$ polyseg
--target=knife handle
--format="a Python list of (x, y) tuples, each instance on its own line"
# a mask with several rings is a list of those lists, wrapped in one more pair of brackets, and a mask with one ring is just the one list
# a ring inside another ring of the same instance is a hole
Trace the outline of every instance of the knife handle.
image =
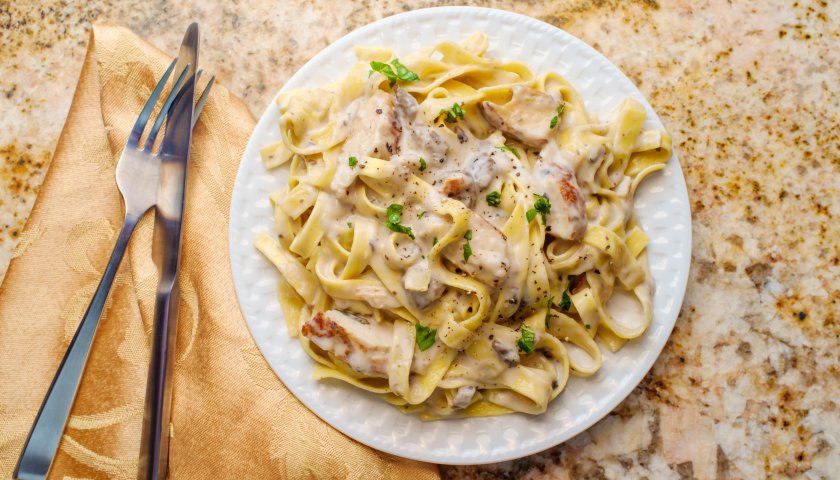
[(106, 268), (89, 305), (74, 335), (51, 383), (25, 443), (13, 474), (13, 478), (23, 480), (42, 480), (46, 478), (56, 453), (73, 405), (105, 303), (132, 233), (141, 215), (127, 214), (125, 218)]
[(167, 478), (170, 429), (170, 416), (172, 392), (171, 372), (174, 361), (179, 301), (177, 281), (173, 278), (171, 282), (162, 281), (156, 297), (150, 366), (146, 394), (141, 450), (138, 475), (137, 479), (163, 479)]

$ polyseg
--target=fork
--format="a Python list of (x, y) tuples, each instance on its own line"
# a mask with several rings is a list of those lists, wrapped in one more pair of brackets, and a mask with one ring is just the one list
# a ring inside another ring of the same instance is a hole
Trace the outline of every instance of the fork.
[[(71, 410), (106, 300), (131, 236), (141, 217), (156, 203), (160, 163), (159, 152), (155, 152), (155, 141), (181, 86), (189, 65), (179, 68), (180, 72), (150, 129), (142, 149), (140, 141), (152, 114), (153, 110), (178, 62), (177, 57), (169, 66), (151, 94), (136, 121), (116, 167), (116, 182), (125, 206), (125, 217), (109, 260), (99, 284), (58, 368), (34, 422), (19, 459), (13, 477), (23, 480), (46, 478), (57, 449)], [(192, 127), (198, 118), (215, 80), (214, 75), (208, 82), (196, 106)]]

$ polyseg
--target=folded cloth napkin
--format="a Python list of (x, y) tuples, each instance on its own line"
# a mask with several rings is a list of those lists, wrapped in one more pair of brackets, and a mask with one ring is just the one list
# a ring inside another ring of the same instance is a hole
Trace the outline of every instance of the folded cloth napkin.
[[(229, 267), (227, 233), (231, 192), (239, 161), (255, 121), (243, 103), (218, 84), (213, 90), (195, 129), (188, 180), (180, 282), (181, 298), (171, 426), (170, 478), (299, 478), (438, 479), (437, 466), (394, 458), (356, 443), (318, 419), (291, 394), (269, 368), (254, 343), (237, 306)], [(9, 478), (42, 398), (92, 295), (112, 247), (123, 217), (113, 169), (140, 109), (171, 59), (125, 28), (101, 25), (94, 27), (75, 96), (48, 173), (0, 291), (0, 478)], [(157, 271), (150, 257), (153, 222), (148, 213), (136, 230), (113, 287), (50, 478), (136, 478)]]

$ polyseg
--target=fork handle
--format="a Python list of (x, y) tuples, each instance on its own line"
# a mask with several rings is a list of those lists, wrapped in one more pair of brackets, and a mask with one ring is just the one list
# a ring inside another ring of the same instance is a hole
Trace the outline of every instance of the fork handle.
[(92, 299), (72, 339), (51, 383), (25, 443), (12, 477), (21, 480), (42, 479), (46, 478), (57, 450), (74, 401), (106, 300), (130, 238), (141, 215), (127, 213), (108, 263)]

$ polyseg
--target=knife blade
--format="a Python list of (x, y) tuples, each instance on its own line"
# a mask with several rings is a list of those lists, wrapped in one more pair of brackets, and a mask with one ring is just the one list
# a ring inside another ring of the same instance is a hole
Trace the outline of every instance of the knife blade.
[(194, 23), (187, 28), (178, 56), (177, 72), (188, 66), (183, 86), (170, 111), (160, 152), (160, 170), (155, 221), (153, 255), (160, 272), (160, 278), (156, 296), (152, 342), (152, 350), (147, 385), (138, 474), (138, 479), (163, 479), (167, 476), (172, 389), (171, 374), (174, 358), (179, 302), (179, 292), (177, 278), (180, 262), (181, 242), (187, 170), (189, 159), (192, 128), (199, 40), (198, 24)]

